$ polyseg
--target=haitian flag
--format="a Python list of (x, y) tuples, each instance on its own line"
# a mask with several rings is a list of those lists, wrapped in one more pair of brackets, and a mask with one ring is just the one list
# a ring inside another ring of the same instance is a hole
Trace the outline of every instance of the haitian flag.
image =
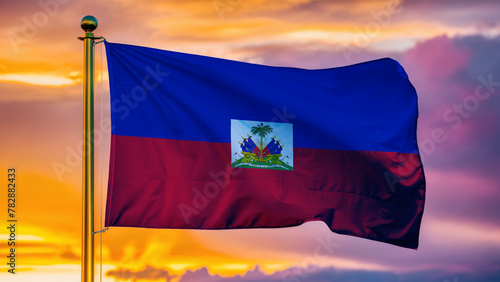
[(193, 229), (263, 228), (297, 226), (307, 221), (322, 220), (333, 232), (371, 239), (409, 248), (417, 248), (425, 194), (425, 179), (416, 141), (417, 109), (417, 95), (404, 70), (396, 61), (387, 58), (344, 67), (314, 70), (266, 66), (135, 46), (105, 42), (110, 82), (112, 131), (109, 182), (105, 225), (110, 226)]

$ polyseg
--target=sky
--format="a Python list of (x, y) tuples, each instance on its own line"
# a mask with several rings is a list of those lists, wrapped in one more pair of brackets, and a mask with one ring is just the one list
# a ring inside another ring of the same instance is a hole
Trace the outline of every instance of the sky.
[[(275, 1), (253, 0), (144, 0), (86, 0), (7, 0), (0, 3), (0, 184), (7, 188), (7, 169), (16, 168), (17, 263), (15, 275), (8, 273), (8, 256), (7, 191), (0, 193), (1, 212), (0, 247), (0, 281), (79, 281), (81, 232), (82, 44), (76, 37), (84, 35), (79, 25), (83, 16), (93, 14), (100, 23), (94, 35), (105, 37), (109, 42), (126, 43), (268, 65), (306, 68), (310, 69), (336, 67), (386, 57), (397, 59), (406, 70), (419, 96), (418, 140), (427, 180), (427, 195), (418, 251), (333, 233), (322, 222), (310, 222), (294, 228), (212, 231), (182, 230), (154, 230), (134, 228), (111, 228), (102, 235), (102, 254), (100, 250), (100, 236), (96, 237), (96, 281), (140, 281), (211, 282), (248, 281), (437, 281), (500, 281), (500, 16), (500, 2), (493, 0), (373, 0), (289, 0)], [(96, 230), (100, 229), (101, 199), (100, 186), (106, 187), (109, 146), (109, 97), (106, 65), (102, 45), (96, 47)], [(102, 272), (98, 265), (102, 255)]]

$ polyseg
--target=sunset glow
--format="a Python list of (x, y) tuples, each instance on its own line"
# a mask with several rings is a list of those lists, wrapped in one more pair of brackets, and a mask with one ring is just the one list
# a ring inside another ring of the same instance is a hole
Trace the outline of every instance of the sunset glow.
[(2, 74), (0, 77), (0, 82), (9, 83), (22, 83), (40, 86), (67, 86), (75, 84), (76, 82), (75, 80), (65, 77), (51, 76), (47, 75), (31, 74)]

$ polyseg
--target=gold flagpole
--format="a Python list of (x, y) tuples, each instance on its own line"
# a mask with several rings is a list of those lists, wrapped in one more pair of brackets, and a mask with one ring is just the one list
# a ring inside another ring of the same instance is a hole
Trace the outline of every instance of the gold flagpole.
[(83, 148), (83, 196), (82, 236), (81, 263), (81, 282), (94, 282), (94, 181), (94, 146), (93, 142), (94, 130), (94, 40), (97, 39), (92, 32), (97, 28), (98, 23), (95, 17), (87, 15), (81, 20), (81, 27), (85, 32), (84, 37), (79, 37), (84, 43), (84, 69), (83, 82), (84, 98), (83, 139), (84, 143)]

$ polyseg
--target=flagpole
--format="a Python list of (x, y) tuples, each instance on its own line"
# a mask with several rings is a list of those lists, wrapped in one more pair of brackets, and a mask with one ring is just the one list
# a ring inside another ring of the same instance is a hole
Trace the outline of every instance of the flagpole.
[(84, 95), (83, 104), (84, 109), (83, 124), (83, 171), (82, 176), (83, 180), (82, 207), (83, 211), (82, 220), (82, 238), (81, 261), (81, 282), (94, 282), (94, 180), (94, 143), (93, 143), (94, 129), (94, 39), (97, 39), (92, 32), (97, 28), (98, 23), (95, 17), (87, 15), (81, 20), (81, 27), (85, 32), (84, 37), (77, 38), (84, 42), (84, 63), (83, 86)]

